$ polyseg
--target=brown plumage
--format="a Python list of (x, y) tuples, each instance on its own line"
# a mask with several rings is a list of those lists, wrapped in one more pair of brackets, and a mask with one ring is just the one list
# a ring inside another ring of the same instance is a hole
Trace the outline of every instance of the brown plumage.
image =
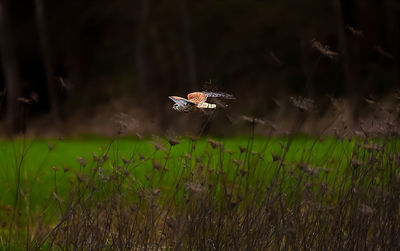
[(194, 103), (197, 104), (204, 102), (207, 100), (207, 97), (204, 93), (200, 92), (192, 92), (194, 93), (189, 93), (187, 96), (189, 101)]

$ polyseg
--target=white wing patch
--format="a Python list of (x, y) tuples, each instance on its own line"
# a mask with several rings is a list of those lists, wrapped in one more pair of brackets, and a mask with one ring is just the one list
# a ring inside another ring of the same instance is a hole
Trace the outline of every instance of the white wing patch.
[(206, 103), (208, 102), (203, 102), (197, 105), (198, 108), (205, 108), (214, 109), (216, 108), (216, 104)]

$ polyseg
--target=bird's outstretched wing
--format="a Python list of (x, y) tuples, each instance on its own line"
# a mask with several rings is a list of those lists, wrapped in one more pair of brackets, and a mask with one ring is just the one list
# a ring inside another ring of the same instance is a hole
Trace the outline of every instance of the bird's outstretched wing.
[(219, 97), (227, 99), (236, 99), (233, 95), (221, 92), (208, 92), (204, 91), (202, 92), (208, 99), (209, 97), (213, 98), (217, 98)]
[(184, 98), (176, 96), (169, 96), (169, 98), (179, 105), (181, 106), (192, 105), (196, 105), (196, 104)]
[(200, 92), (192, 92), (187, 95), (189, 101), (194, 102), (192, 103), (199, 104), (205, 102), (207, 100), (207, 96), (204, 93)]

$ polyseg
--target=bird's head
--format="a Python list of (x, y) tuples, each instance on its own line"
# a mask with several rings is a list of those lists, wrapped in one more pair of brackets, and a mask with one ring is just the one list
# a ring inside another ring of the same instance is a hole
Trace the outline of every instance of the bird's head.
[(174, 104), (173, 107), (174, 110), (179, 111), (180, 111), (178, 104)]

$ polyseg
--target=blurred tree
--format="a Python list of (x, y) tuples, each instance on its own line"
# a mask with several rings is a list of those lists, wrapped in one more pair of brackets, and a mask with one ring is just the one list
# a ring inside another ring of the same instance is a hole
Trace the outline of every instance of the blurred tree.
[(18, 55), (16, 45), (13, 23), (10, 13), (9, 5), (10, 1), (6, 0), (0, 0), (0, 48), (2, 65), (5, 78), (6, 96), (6, 123), (8, 131), (12, 133), (24, 132), (26, 128), (26, 124), (24, 110), (24, 103), (19, 101), (23, 93), (22, 81), (19, 69)]
[(151, 0), (141, 0), (140, 3), (139, 13), (137, 13), (138, 18), (137, 22), (136, 35), (135, 60), (136, 70), (136, 82), (138, 89), (141, 94), (149, 95), (147, 86), (148, 84), (148, 58), (146, 54), (147, 36), (147, 32), (149, 15), (151, 4)]
[(197, 70), (195, 50), (193, 41), (192, 37), (192, 33), (191, 14), (190, 16), (187, 0), (182, 0), (181, 6), (182, 14), (181, 14), (183, 26), (183, 35), (184, 39), (186, 56), (188, 77), (189, 85), (192, 91), (196, 90), (199, 86), (197, 76)]
[(44, 0), (35, 0), (35, 14), (40, 43), (44, 65), (46, 79), (47, 93), (49, 101), (50, 111), (53, 121), (58, 124), (60, 121), (60, 106), (56, 88), (54, 64), (53, 59), (52, 47), (50, 43), (47, 22), (46, 13), (46, 8)]
[[(355, 74), (353, 68), (352, 58), (348, 48), (348, 42), (346, 37), (345, 30), (346, 20), (350, 20), (354, 18), (351, 16), (355, 14), (351, 11), (353, 10), (354, 0), (335, 0), (334, 4), (336, 12), (337, 20), (337, 33), (342, 64), (343, 66), (344, 78), (346, 83), (347, 89), (347, 95), (351, 103), (350, 105), (353, 123), (354, 123), (358, 116), (360, 101), (360, 95), (358, 87), (358, 82)], [(347, 9), (347, 12), (343, 11)]]
[[(50, 112), (49, 120), (55, 121), (62, 116), (94, 116), (98, 106), (110, 103), (117, 99), (133, 102), (130, 109), (140, 110), (163, 128), (167, 128), (171, 122), (167, 96), (198, 90), (204, 82), (211, 79), (218, 89), (236, 94), (240, 100), (248, 100), (247, 105), (237, 107), (237, 112), (269, 117), (269, 111), (276, 108), (271, 98), (286, 98), (293, 95), (305, 95), (317, 99), (327, 94), (338, 96), (347, 95), (354, 105), (349, 106), (356, 112), (363, 109), (360, 97), (378, 87), (385, 93), (398, 86), (394, 76), (398, 76), (399, 54), (399, 10), (384, 4), (391, 2), (396, 5), (396, 0), (334, 0), (335, 8), (330, 4), (316, 0), (292, 1), (271, 0), (267, 1), (253, 0), (246, 1), (234, 0), (204, 1), (174, 0), (165, 1), (145, 0), (136, 1), (124, 0), (113, 1), (103, 0), (92, 1), (64, 0), (53, 1), (45, 0), (0, 0), (2, 8), (1, 25), (1, 53), (4, 81), (7, 86), (6, 118), (9, 128), (18, 128), (17, 124), (23, 124), (23, 105), (16, 99), (34, 90), (41, 96), (40, 103), (28, 111), (30, 116)], [(312, 48), (311, 41), (314, 38), (339, 53), (337, 61), (326, 58)], [(356, 38), (345, 28), (347, 24), (362, 31), (366, 38)], [(62, 77), (68, 85), (54, 84), (54, 77)], [(377, 50), (375, 45), (380, 45), (385, 50)], [(385, 18), (385, 10), (391, 14)]]

